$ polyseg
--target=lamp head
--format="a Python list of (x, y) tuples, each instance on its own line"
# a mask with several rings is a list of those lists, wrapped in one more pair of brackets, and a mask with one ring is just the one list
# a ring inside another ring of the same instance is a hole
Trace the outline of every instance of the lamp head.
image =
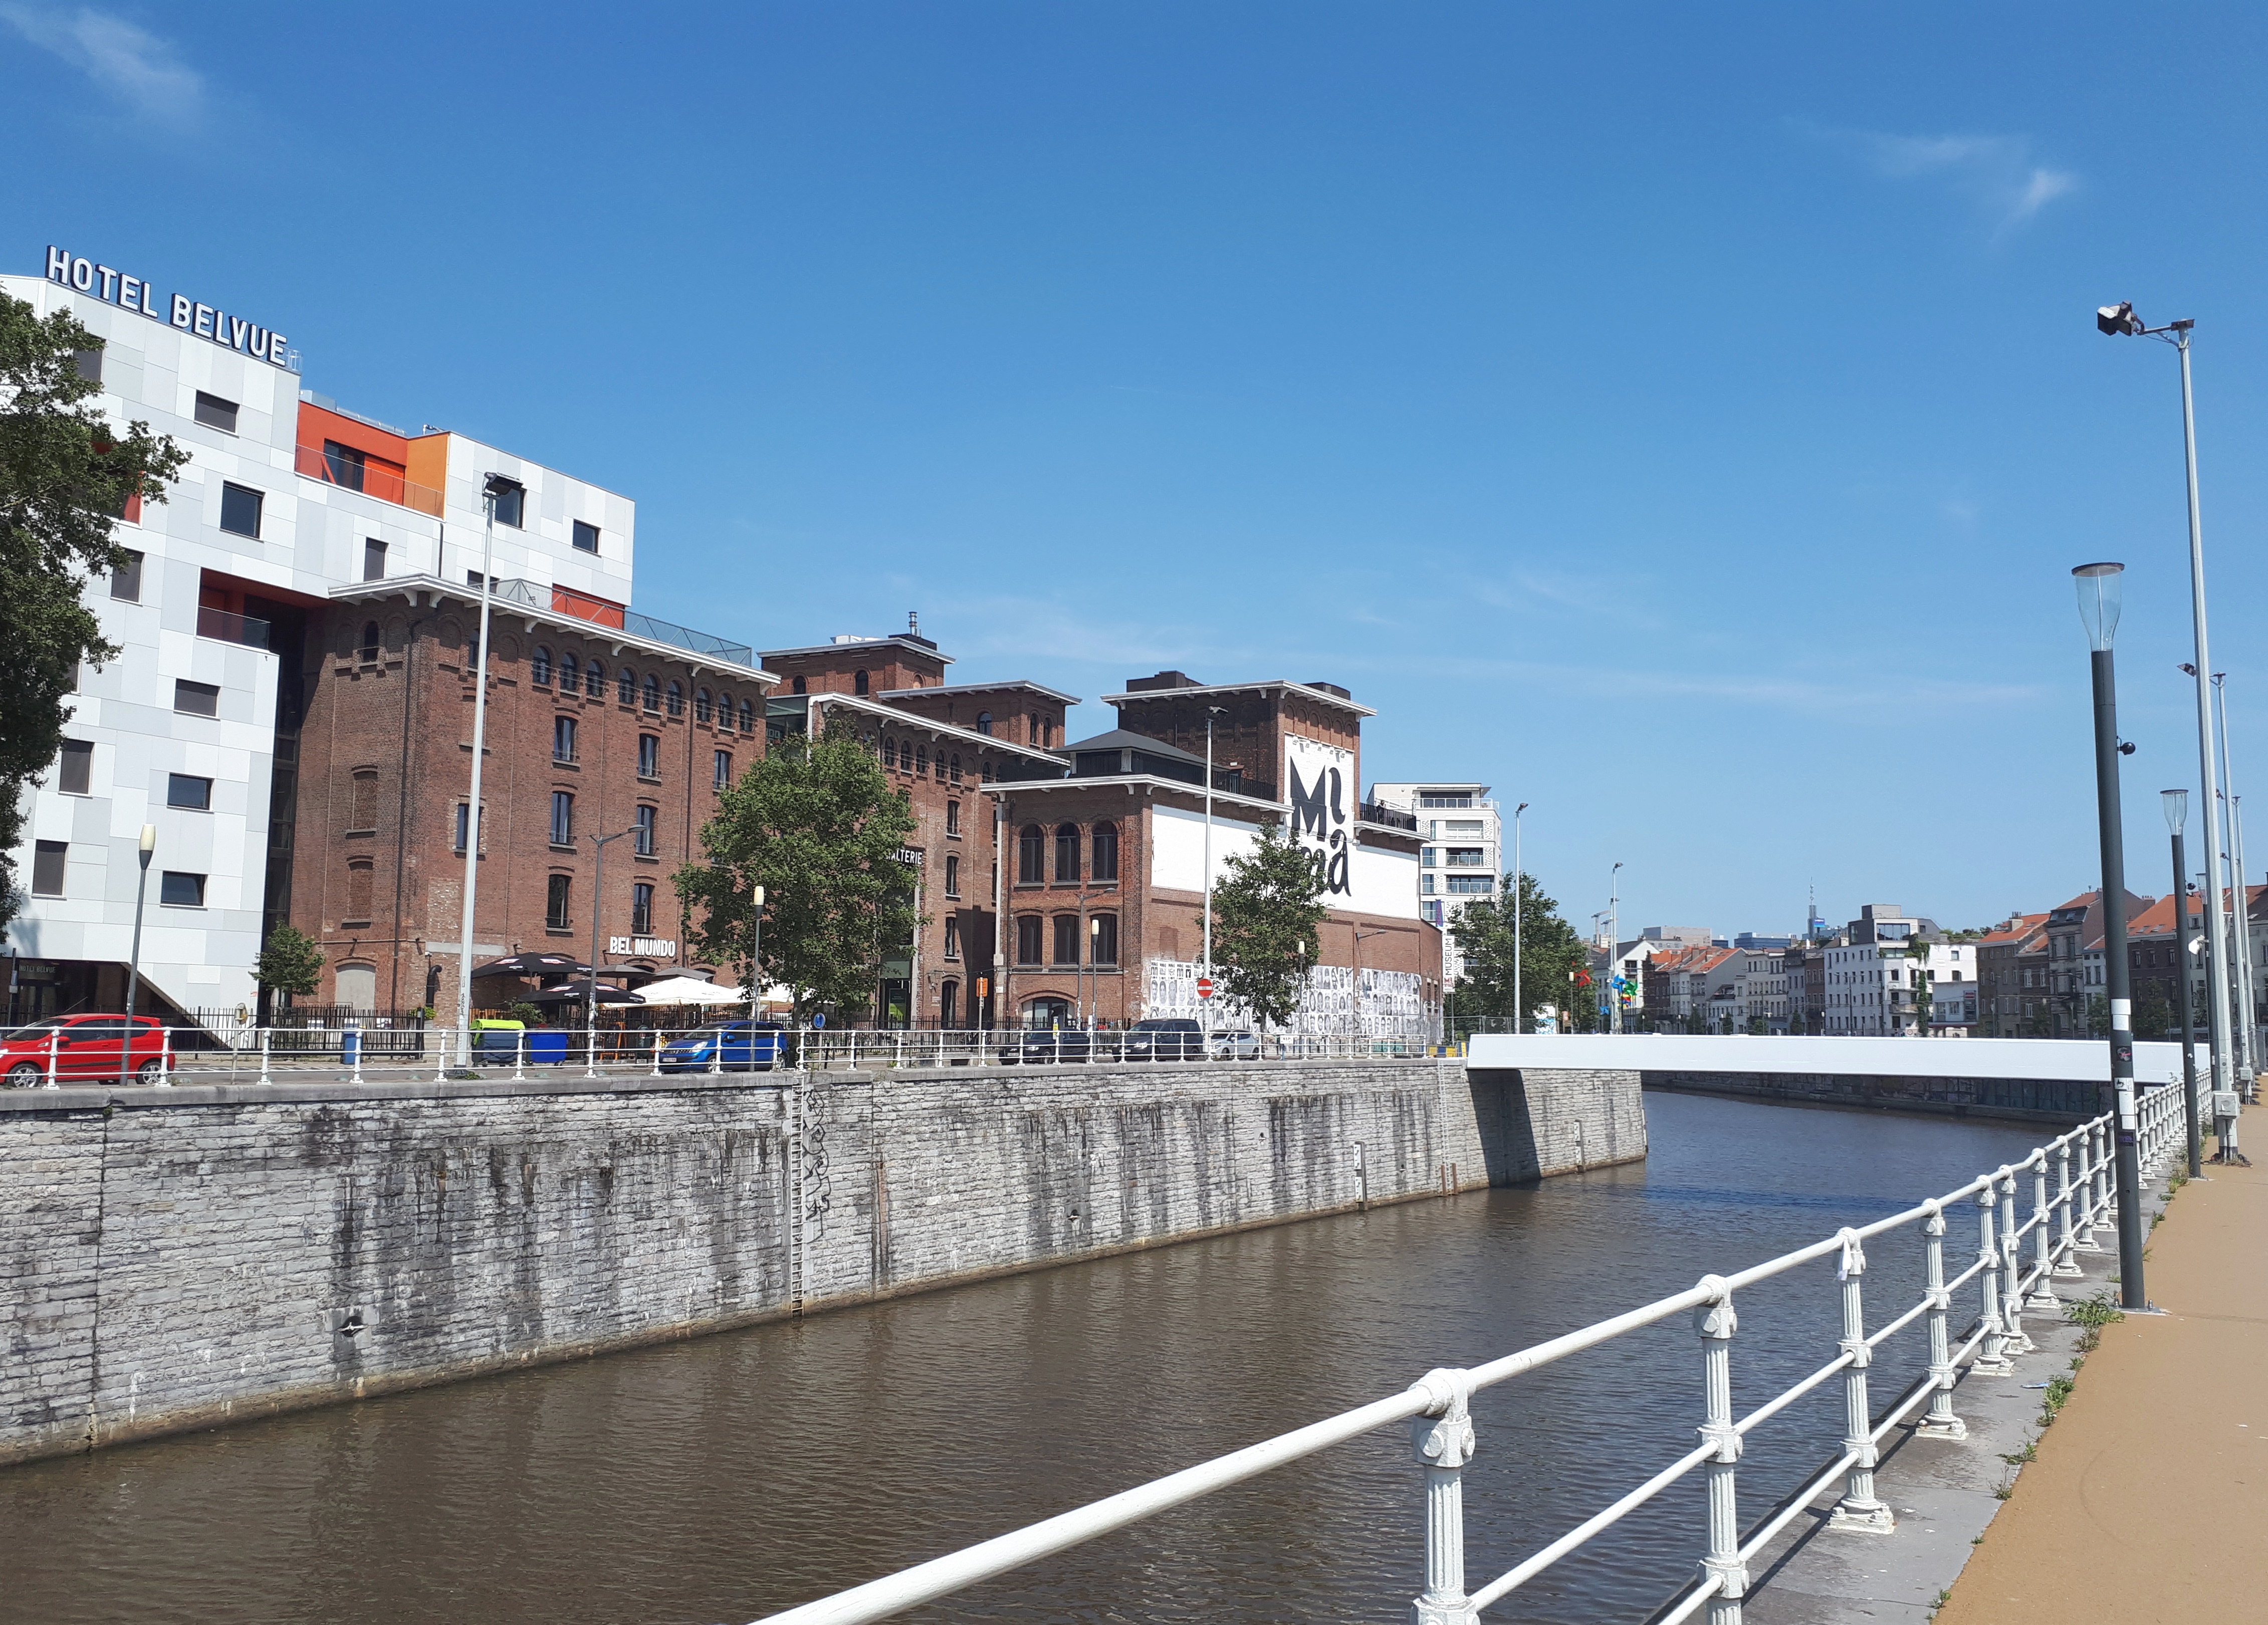
[(2181, 834), (2185, 824), (2189, 794), (2186, 788), (2179, 788), (2161, 791), (2161, 806), (2169, 831), (2176, 835)]
[(2108, 652), (2119, 618), (2123, 564), (2107, 562), (2085, 565), (2073, 568), (2073, 574), (2078, 591), (2080, 612), (2094, 652)]
[(156, 845), (157, 832), (154, 824), (144, 824), (140, 831), (138, 850), (142, 861), (146, 864)]
[(484, 497), (493, 499), (502, 496), (516, 487), (518, 482), (502, 473), (490, 473), (484, 479), (482, 491)]
[(764, 905), (766, 894), (764, 887), (761, 883), (753, 887), (752, 898), (754, 905), (760, 910)]
[(2145, 324), (2135, 314), (2131, 302), (2123, 301), (2117, 305), (2099, 307), (2095, 318), (2099, 330), (2107, 336), (2136, 336), (2145, 332)]
[(2181, 662), (2178, 668), (2185, 675), (2194, 678), (2197, 675), (2197, 668), (2193, 664), (2187, 662)]

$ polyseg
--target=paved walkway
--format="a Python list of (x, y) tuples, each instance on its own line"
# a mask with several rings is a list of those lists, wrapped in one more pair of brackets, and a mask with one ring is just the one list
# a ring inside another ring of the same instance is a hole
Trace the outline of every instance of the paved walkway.
[[(2069, 1625), (2076, 1620), (2195, 1625), (2268, 1620), (2268, 1154), (2259, 1168), (2207, 1166), (2205, 1181), (2185, 1186), (2150, 1237), (2146, 1289), (2165, 1316), (2134, 1316), (2105, 1328), (2071, 1396), (1960, 1575), (1936, 1625)], [(2268, 1110), (2256, 1108), (2245, 1118), (2254, 1154), (2268, 1153)]]

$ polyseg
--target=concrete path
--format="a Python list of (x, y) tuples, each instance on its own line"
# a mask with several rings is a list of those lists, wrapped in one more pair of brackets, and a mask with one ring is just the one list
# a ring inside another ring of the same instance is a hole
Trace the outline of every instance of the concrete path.
[[(2116, 1621), (2126, 1625), (2268, 1621), (2268, 1163), (2260, 1168), (2207, 1166), (2205, 1180), (2183, 1187), (2150, 1237), (2146, 1287), (2165, 1316), (2134, 1316), (2105, 1328), (2058, 1417), (2044, 1434), (1935, 1617), (1938, 1625), (2068, 1625), (2074, 1620)], [(2256, 1151), (2268, 1130), (2268, 1110), (2247, 1113)]]

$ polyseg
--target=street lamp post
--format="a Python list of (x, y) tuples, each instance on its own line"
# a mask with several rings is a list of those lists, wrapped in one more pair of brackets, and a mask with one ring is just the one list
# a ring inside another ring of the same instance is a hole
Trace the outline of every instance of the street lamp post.
[(2235, 794), (2231, 742), (2227, 715), (2225, 672), (2212, 674), (2218, 714), (2221, 779), (2227, 802), (2228, 846), (2225, 855), (2231, 879), (2229, 904), (2234, 940), (2233, 979), (2235, 985), (2235, 1060), (2238, 1087), (2250, 1096), (2258, 1069), (2252, 957), (2249, 929), (2249, 911), (2241, 826), (2241, 798)]
[(129, 1054), (133, 1038), (132, 1023), (136, 1013), (138, 990), (138, 967), (146, 890), (146, 879), (156, 841), (155, 825), (144, 824), (141, 829), (138, 846), (138, 868), (136, 901), (129, 962), (129, 972), (125, 1003), (125, 1013), (128, 1025), (122, 1053)]
[(1360, 981), (1360, 942), (1387, 934), (1382, 928), (1366, 932), (1357, 927), (1351, 930), (1353, 963), (1351, 985), (1351, 1038), (1359, 1040), (1361, 1037)]
[[(2198, 745), (2204, 808), (2210, 825), (2218, 822), (2219, 787), (2213, 742), (2213, 724), (2208, 688), (2209, 656), (2190, 347), (2193, 321), (2183, 320), (2152, 329), (2135, 314), (2130, 301), (2097, 309), (2096, 326), (2105, 335), (2147, 336), (2172, 345), (2178, 353), (2183, 428), (2189, 541)], [(2228, 966), (2233, 963), (2218, 903), (2210, 897), (2206, 930), (2213, 969), (2208, 1015), (2216, 1127), (2224, 1153), (2235, 1149), (2236, 1099), (2230, 1069)]]
[[(1207, 706), (1204, 831), (1203, 880), (1204, 896), (1200, 979), (1210, 979), (1213, 973), (1211, 952), (1211, 929), (1213, 796), (1214, 788), (1213, 742), (1215, 718), (1226, 713), (1226, 706)], [(1211, 1053), (1211, 1012), (1212, 1000), (1201, 998), (1197, 1002), (1204, 1029), (1207, 1055)]]
[(751, 890), (752, 922), (750, 974), (750, 1001), (751, 1043), (753, 1046), (755, 1025), (762, 1016), (763, 975), (761, 962), (761, 931), (766, 896), (764, 885), (757, 883)]
[(491, 591), (494, 529), (497, 501), (515, 484), (504, 476), (491, 474), (485, 480), (482, 492), (485, 520), (482, 565), (480, 574), (480, 617), (475, 673), (475, 692), (466, 829), (465, 874), (462, 890), (458, 987), (459, 1059), (460, 1066), (471, 1065), (470, 994), (475, 949), (475, 922), (480, 860), (485, 723), (493, 598)]
[(2189, 792), (2182, 788), (2161, 791), (2161, 804), (2170, 833), (2175, 887), (2172, 900), (2176, 912), (2177, 1005), (2180, 1016), (2183, 1075), (2183, 1116), (2189, 1176), (2194, 1179), (2201, 1173), (2201, 1134), (2197, 1110), (2194, 1041), (2189, 992), (2189, 968), (2191, 954), (2185, 882), (2185, 858), (2183, 837)]
[(1616, 861), (1610, 871), (1610, 897), (1608, 913), (1607, 962), (1606, 990), (1609, 1016), (1607, 1031), (1618, 1034), (1622, 1030), (1622, 1014), (1620, 1005), (1618, 945), (1618, 873), (1624, 863)]
[(595, 1077), (596, 1029), (595, 1021), (600, 950), (601, 914), (603, 905), (603, 853), (606, 844), (637, 833), (635, 826), (630, 830), (590, 838), (593, 843), (594, 868), (592, 904), (593, 921), (590, 979), (586, 1007), (587, 1059), (585, 1077)]
[(2122, 1307), (2144, 1310), (2142, 1203), (2135, 1104), (2129, 969), (2127, 952), (2114, 664), (2111, 646), (2119, 614), (2121, 564), (2099, 563), (2077, 566), (2073, 572), (2090, 646), (2107, 986), (2110, 1011), (2110, 1069), (2116, 1111), (2116, 1148)]
[(1522, 996), (1523, 951), (1522, 924), (1524, 914), (1524, 873), (1521, 867), (1521, 817), (1528, 804), (1523, 801), (1516, 806), (1513, 816), (1514, 831), (1513, 899), (1515, 946), (1514, 963), (1514, 1033), (1524, 1032), (1527, 1015)]

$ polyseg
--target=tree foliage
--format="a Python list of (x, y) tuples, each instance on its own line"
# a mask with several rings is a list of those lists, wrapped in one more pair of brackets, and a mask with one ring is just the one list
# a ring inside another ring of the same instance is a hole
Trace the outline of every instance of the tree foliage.
[(1322, 903), (1323, 876), (1313, 853), (1302, 849), (1285, 829), (1269, 825), (1249, 853), (1229, 857), (1212, 892), (1214, 969), (1226, 999), (1247, 1007), (1256, 1021), (1271, 1027), (1288, 1027), (1299, 1005), (1307, 971), (1321, 957), (1319, 927), (1327, 912)]
[[(839, 721), (817, 740), (797, 734), (773, 746), (726, 791), (700, 838), (707, 862), (686, 866), (674, 876), (678, 895), (692, 912), (688, 935), (704, 957), (736, 966), (745, 986), (751, 973), (792, 989), (797, 1022), (817, 1011), (857, 1012), (873, 1003), (882, 961), (909, 940), (920, 923), (914, 905), (914, 872), (898, 855), (917, 827), (906, 794), (891, 787), (872, 750)], [(758, 883), (767, 890), (759, 942), (752, 890)], [(761, 950), (762, 966), (750, 970), (752, 948)]]
[(1579, 1029), (1588, 1028), (1596, 1002), (1587, 986), (1578, 986), (1571, 973), (1588, 971), (1588, 953), (1581, 939), (1558, 912), (1557, 902), (1541, 892), (1532, 876), (1506, 875), (1497, 896), (1472, 900), (1455, 916), (1451, 930), (1463, 960), (1463, 975), (1455, 987), (1455, 1018), (1461, 1031), (1470, 1031), (1484, 1024), (1512, 1030), (1515, 1025), (1514, 971), (1518, 965), (1520, 998), (1530, 1013), (1544, 1004), (1566, 1007)]
[(169, 437), (151, 435), (146, 423), (136, 421), (122, 431), (85, 403), (100, 387), (78, 371), (77, 352), (100, 351), (101, 342), (63, 310), (40, 319), (29, 304), (0, 294), (0, 925), (13, 912), (18, 892), (8, 853), (21, 836), (23, 788), (56, 757), (82, 661), (99, 665), (116, 654), (81, 597), (85, 580), (123, 562), (112, 531), (131, 497), (156, 503), (187, 458)]
[(326, 960), (319, 942), (286, 921), (276, 927), (260, 954), (255, 966), (255, 981), (268, 990), (302, 998), (315, 992)]

